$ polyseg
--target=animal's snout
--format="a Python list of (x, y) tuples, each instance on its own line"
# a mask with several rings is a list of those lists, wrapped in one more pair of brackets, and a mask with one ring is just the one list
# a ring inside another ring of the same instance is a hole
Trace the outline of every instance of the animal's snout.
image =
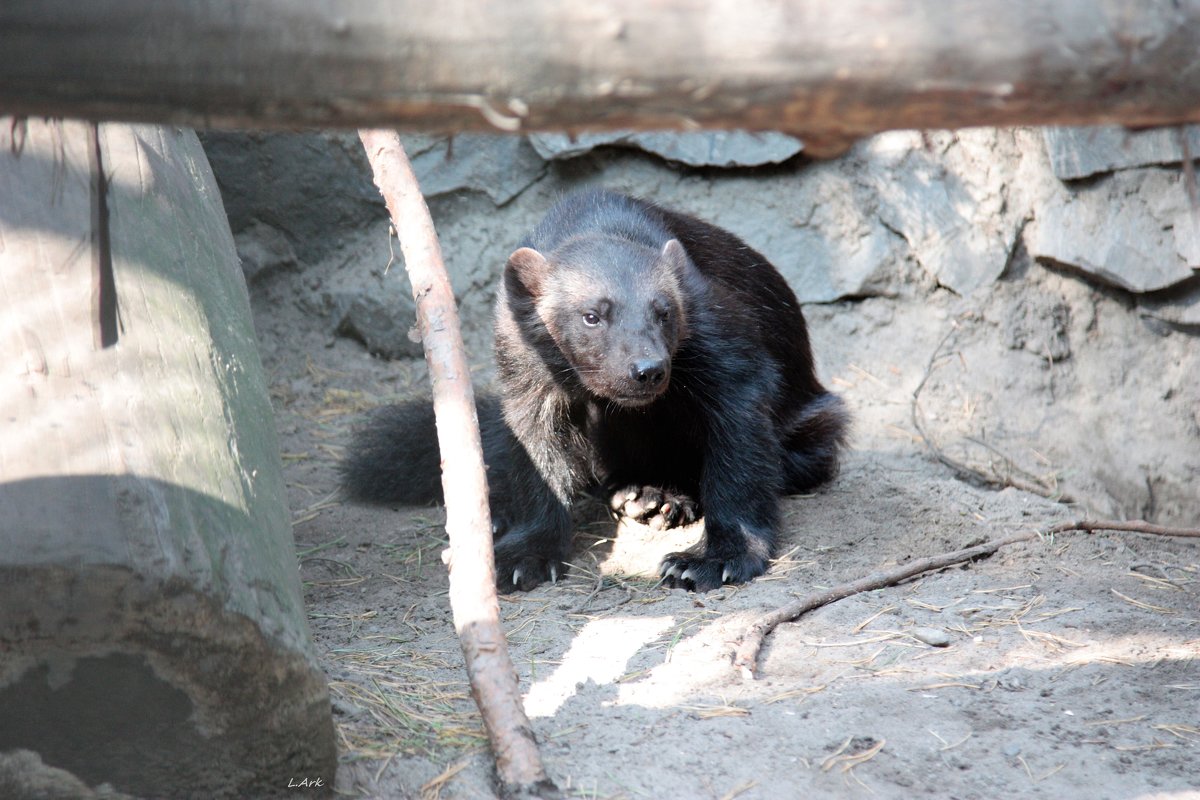
[(662, 382), (666, 375), (666, 363), (661, 359), (643, 359), (634, 362), (630, 368), (630, 376), (635, 382), (649, 386), (654, 386)]

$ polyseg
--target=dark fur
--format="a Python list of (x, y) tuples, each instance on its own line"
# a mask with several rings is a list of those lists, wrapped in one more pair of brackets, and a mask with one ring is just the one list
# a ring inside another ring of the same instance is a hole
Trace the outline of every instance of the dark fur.
[[(481, 399), (479, 406), (493, 510), (500, 537), (495, 547), (499, 587), (528, 589), (563, 572), (570, 548), (572, 503), (585, 491), (606, 486), (615, 512), (666, 525), (685, 523), (703, 512), (706, 537), (689, 551), (667, 555), (660, 570), (669, 584), (704, 590), (762, 575), (777, 542), (779, 496), (806, 491), (834, 476), (848, 420), (844, 407), (816, 379), (804, 320), (793, 292), (766, 259), (729, 232), (687, 216), (608, 191), (583, 191), (558, 203), (508, 260), (497, 300), (495, 326), (501, 400)], [(356, 437), (343, 473), (352, 497), (378, 501), (425, 502), (435, 498), (438, 461), (430, 408), (416, 405), (386, 408)]]

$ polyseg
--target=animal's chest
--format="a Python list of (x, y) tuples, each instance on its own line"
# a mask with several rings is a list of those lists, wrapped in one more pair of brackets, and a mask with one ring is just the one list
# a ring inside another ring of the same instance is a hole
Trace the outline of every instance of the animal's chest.
[(603, 478), (637, 478), (651, 482), (665, 481), (676, 485), (693, 480), (701, 471), (703, 452), (704, 425), (693, 409), (681, 404), (662, 403), (643, 409), (618, 409), (597, 407), (589, 414), (587, 434), (599, 462), (599, 472)]

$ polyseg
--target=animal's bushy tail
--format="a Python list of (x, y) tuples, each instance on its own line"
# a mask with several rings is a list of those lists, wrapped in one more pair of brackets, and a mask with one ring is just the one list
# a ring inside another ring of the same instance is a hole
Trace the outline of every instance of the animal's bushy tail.
[[(427, 504), (442, 501), (441, 464), (433, 407), (429, 401), (415, 401), (381, 407), (370, 414), (364, 424), (353, 435), (345, 460), (339, 466), (341, 483), (352, 500), (378, 503)], [(503, 420), (498, 398), (480, 394), (475, 400), (482, 433), (485, 459), (489, 464), (503, 463), (510, 436)], [(498, 476), (489, 475), (489, 481), (494, 482)]]
[(846, 444), (850, 419), (849, 413), (840, 397), (829, 392), (816, 397), (803, 407), (793, 420), (784, 440), (784, 454), (785, 490), (789, 493), (803, 493), (833, 478), (838, 470), (840, 452)]
[(379, 408), (371, 413), (364, 425), (354, 433), (345, 458), (339, 467), (341, 481), (350, 499), (379, 503), (427, 504), (442, 500), (440, 461), (432, 403), (416, 401)]

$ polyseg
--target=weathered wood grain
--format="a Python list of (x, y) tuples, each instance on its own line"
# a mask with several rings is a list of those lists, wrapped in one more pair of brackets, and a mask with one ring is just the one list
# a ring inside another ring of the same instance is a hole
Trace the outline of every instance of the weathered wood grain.
[(635, 0), (527, 0), (518, 3), (381, 0), (143, 3), (132, 0), (6, 0), (0, 11), (0, 108), (10, 113), (185, 123), (193, 127), (386, 126), (442, 131), (724, 127), (783, 131), (801, 135), (810, 153), (825, 152), (859, 136), (885, 129), (1028, 124), (1170, 124), (1200, 120), (1200, 3), (1162, 0), (790, 0), (680, 0), (646, 3)]
[[(327, 690), (311, 645), (299, 585), (275, 430), (242, 275), (212, 175), (193, 132), (153, 126), (101, 125), (96, 136), (85, 123), (0, 122), (0, 519), (0, 751), (25, 748), (92, 785), (104, 782), (141, 797), (283, 796), (290, 777), (333, 777), (334, 747)], [(106, 291), (98, 274), (107, 242), (116, 297), (115, 343), (100, 335)], [(106, 183), (105, 214), (95, 213)], [(94, 229), (106, 219), (108, 236)]]

